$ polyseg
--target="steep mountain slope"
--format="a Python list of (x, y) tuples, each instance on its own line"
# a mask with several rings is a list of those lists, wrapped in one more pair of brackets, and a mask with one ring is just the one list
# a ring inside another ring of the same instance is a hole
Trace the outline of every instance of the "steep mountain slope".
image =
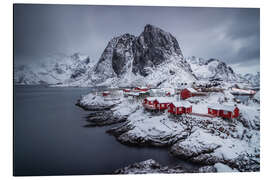
[(163, 31), (163, 30), (152, 25), (146, 25), (143, 32), (137, 37), (129, 34), (125, 34), (118, 37), (113, 38), (108, 44), (95, 67), (93, 73), (88, 77), (92, 80), (88, 83), (98, 84), (108, 86), (120, 86), (145, 85), (149, 84), (151, 85), (174, 84), (180, 81), (190, 82), (196, 80), (195, 76), (192, 73), (190, 66), (184, 59), (181, 50), (177, 41), (170, 33)]
[(90, 61), (90, 57), (82, 55), (76, 52), (74, 55), (68, 56), (61, 54), (55, 54), (39, 62), (35, 62), (29, 65), (22, 65), (14, 67), (14, 80), (15, 84), (26, 85), (52, 84), (67, 84), (76, 82), (87, 77), (89, 72), (93, 67), (94, 63)]

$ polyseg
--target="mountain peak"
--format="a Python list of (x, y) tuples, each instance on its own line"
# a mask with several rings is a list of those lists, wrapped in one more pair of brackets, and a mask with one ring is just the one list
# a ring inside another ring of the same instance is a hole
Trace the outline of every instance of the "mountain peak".
[(150, 24), (146, 24), (144, 28), (144, 32), (155, 31), (156, 30), (163, 31), (163, 30), (155, 26)]
[(147, 24), (144, 28), (143, 32), (137, 37), (127, 33), (120, 36), (114, 38), (109, 42), (97, 64), (95, 70), (92, 80), (96, 83), (103, 82), (108, 79), (115, 78), (121, 78), (121, 79), (134, 77), (137, 76), (141, 76), (145, 77), (153, 73), (162, 64), (167, 64), (173, 61), (177, 64), (187, 72), (190, 73), (190, 66), (184, 62), (182, 53), (179, 45), (175, 37), (161, 29), (151, 24)]

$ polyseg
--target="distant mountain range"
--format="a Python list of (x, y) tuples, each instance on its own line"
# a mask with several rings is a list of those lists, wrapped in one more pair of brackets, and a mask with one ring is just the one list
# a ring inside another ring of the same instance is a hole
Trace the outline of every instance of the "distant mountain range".
[(33, 63), (28, 65), (20, 65), (14, 67), (14, 78), (15, 84), (26, 85), (37, 85), (44, 84), (42, 85), (70, 84), (79, 82), (84, 79), (87, 74), (92, 70), (95, 64), (90, 60), (89, 56), (85, 56), (78, 53), (72, 54), (74, 55), (69, 56), (61, 54), (55, 54), (46, 58), (44, 60), (37, 63)]
[(184, 58), (179, 45), (175, 37), (171, 34), (157, 27), (149, 24), (145, 26), (144, 30), (138, 37), (128, 34), (121, 35), (110, 40), (107, 46), (98, 61), (93, 61), (87, 56), (76, 53), (70, 56), (62, 55), (54, 55), (49, 57), (41, 63), (26, 65), (22, 65), (14, 67), (14, 78), (15, 84), (28, 85), (49, 84), (67, 86), (111, 86), (115, 87), (122, 86), (133, 86), (144, 85), (174, 87), (183, 82), (189, 83), (201, 80), (235, 82), (243, 82), (258, 86), (260, 82), (259, 72), (255, 75), (247, 74), (243, 76), (236, 74), (230, 66), (218, 59), (213, 59), (205, 60), (201, 58), (193, 57)]

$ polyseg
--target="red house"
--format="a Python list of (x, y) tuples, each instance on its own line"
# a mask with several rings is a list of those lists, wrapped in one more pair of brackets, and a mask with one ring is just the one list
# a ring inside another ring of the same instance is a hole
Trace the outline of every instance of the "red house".
[(204, 96), (207, 94), (203, 92), (199, 92), (192, 88), (187, 88), (183, 89), (180, 93), (181, 99), (185, 99), (195, 96)]
[(133, 90), (142, 91), (144, 91), (145, 92), (149, 90), (147, 87), (137, 87)]
[(104, 97), (109, 95), (110, 93), (108, 91), (104, 91), (102, 94)]
[(163, 110), (168, 109), (169, 103), (170, 105), (173, 100), (172, 98), (164, 97), (157, 97), (155, 101), (154, 102), (155, 104), (155, 108), (159, 110)]
[(156, 109), (157, 105), (156, 107), (157, 100), (156, 102), (156, 97), (148, 97), (144, 99), (143, 104), (144, 108), (154, 110), (152, 109)]
[(184, 114), (188, 114), (192, 113), (192, 105), (190, 103), (186, 102), (182, 102), (184, 101), (180, 102), (173, 102), (169, 104), (169, 108), (168, 112), (172, 114), (179, 115)]
[(239, 115), (239, 108), (235, 106), (216, 105), (212, 106), (208, 106), (208, 114), (219, 117), (226, 118), (226, 119), (237, 118)]
[(131, 92), (131, 89), (123, 89), (123, 92), (128, 93), (126, 92)]

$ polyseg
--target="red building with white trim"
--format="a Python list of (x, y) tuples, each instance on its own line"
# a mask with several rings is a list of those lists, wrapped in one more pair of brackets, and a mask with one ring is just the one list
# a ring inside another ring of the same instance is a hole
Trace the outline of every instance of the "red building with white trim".
[(235, 118), (239, 117), (239, 108), (235, 106), (218, 105), (213, 105), (215, 106), (208, 106), (208, 114), (215, 116), (224, 118), (229, 119)]
[(145, 92), (149, 90), (147, 87), (135, 87), (134, 90), (139, 91), (144, 91)]
[(183, 89), (180, 93), (181, 99), (185, 99), (196, 96), (204, 96), (208, 94), (204, 92), (199, 92), (192, 88), (187, 88)]
[(157, 101), (156, 103), (156, 97), (148, 97), (144, 99), (143, 104), (144, 108), (152, 110), (156, 109), (156, 105)]
[(192, 105), (190, 103), (181, 101), (182, 102), (173, 102), (169, 104), (168, 112), (175, 115), (188, 114), (192, 113)]
[(166, 97), (157, 97), (154, 103), (155, 103), (155, 108), (159, 110), (163, 110), (168, 109), (169, 103), (170, 105), (173, 100), (172, 98)]

